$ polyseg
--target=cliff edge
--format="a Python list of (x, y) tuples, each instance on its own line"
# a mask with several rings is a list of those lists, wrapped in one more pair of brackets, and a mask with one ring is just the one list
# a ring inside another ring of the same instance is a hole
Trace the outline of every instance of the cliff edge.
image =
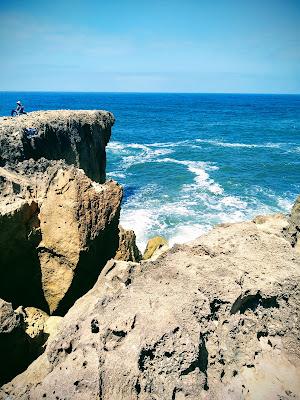
[(58, 160), (63, 159), (67, 164), (71, 164), (84, 170), (87, 176), (93, 180), (101, 183), (105, 181), (105, 172), (106, 160), (105, 147), (110, 138), (111, 132), (111, 128), (114, 122), (114, 117), (110, 112), (94, 110), (92, 111), (80, 110), (76, 111), (70, 110), (61, 110), (57, 111), (41, 111), (33, 112), (17, 117), (0, 117), (0, 167), (7, 165), (12, 165), (31, 158), (37, 160), (43, 157), (50, 160)]
[(34, 306), (51, 313), (64, 314), (76, 299), (92, 287), (106, 261), (114, 255), (118, 246), (118, 228), (122, 190), (118, 184), (112, 181), (105, 182), (105, 147), (110, 137), (114, 118), (111, 113), (102, 111), (62, 111), (33, 112), (27, 115), (14, 118), (0, 118), (0, 219), (0, 297), (16, 306)]

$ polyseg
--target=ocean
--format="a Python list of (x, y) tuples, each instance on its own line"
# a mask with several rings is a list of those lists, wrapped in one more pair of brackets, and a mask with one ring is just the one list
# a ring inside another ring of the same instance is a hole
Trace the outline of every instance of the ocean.
[(148, 239), (156, 235), (164, 235), (172, 244), (192, 240), (218, 223), (239, 221), (249, 219), (256, 215), (279, 212), (288, 213), (300, 190), (300, 95), (192, 94), (126, 93), (28, 93), (0, 92), (0, 115), (9, 115), (17, 100), (21, 100), (27, 111), (54, 109), (105, 109), (113, 112), (116, 119), (111, 140), (107, 148), (107, 178), (116, 180), (124, 186), (124, 195), (120, 224), (135, 231), (139, 247), (143, 250)]

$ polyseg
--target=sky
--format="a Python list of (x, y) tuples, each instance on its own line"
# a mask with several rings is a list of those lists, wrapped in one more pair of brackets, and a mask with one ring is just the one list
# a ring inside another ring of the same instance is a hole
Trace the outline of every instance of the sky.
[(277, 93), (300, 93), (300, 0), (122, 0), (26, 0), (0, 0), (0, 91), (78, 91), (125, 92)]

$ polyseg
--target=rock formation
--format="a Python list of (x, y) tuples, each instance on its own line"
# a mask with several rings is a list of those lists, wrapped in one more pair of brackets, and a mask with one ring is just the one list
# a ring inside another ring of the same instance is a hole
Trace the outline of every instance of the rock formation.
[[(167, 242), (160, 237), (150, 241), (143, 257), (149, 260), (137, 262), (141, 256), (136, 246), (134, 232), (118, 228), (122, 189), (113, 181), (105, 182), (105, 148), (114, 119), (110, 113), (93, 111), (55, 111), (34, 113), (16, 118), (0, 118), (0, 296), (5, 300), (0, 300), (0, 353), (3, 360), (0, 367), (0, 400), (91, 400), (155, 400), (229, 400), (300, 399), (300, 350), (299, 323), (300, 309), (299, 198), (289, 218), (282, 215), (259, 216), (250, 222), (220, 225), (195, 241), (166, 250)], [(48, 317), (48, 313), (66, 315)]]
[(23, 324), (22, 316), (18, 313), (14, 311), (11, 304), (0, 299), (0, 352), (1, 356), (0, 371), (0, 385), (1, 385), (11, 379), (16, 375), (24, 370), (39, 354), (32, 354), (31, 339), (26, 333)]
[[(95, 181), (103, 183), (105, 180), (105, 174), (106, 158), (105, 147), (110, 138), (111, 132), (111, 128), (114, 122), (114, 118), (111, 113), (103, 111), (89, 111), (81, 110), (77, 111), (63, 110), (57, 111), (46, 111), (34, 112), (15, 118), (10, 118), (4, 117), (0, 118), (0, 167), (7, 165), (11, 165), (31, 158), (35, 160), (42, 158), (53, 160), (65, 160), (67, 164), (71, 164), (83, 169), (88, 177)], [(33, 138), (29, 138), (25, 131), (29, 129), (33, 129), (35, 133)]]
[(160, 236), (156, 236), (148, 240), (147, 244), (143, 257), (144, 260), (150, 260), (148, 259), (154, 260), (158, 258), (158, 257), (169, 249), (169, 247), (168, 243), (166, 239)]
[[(18, 118), (0, 118), (0, 160), (6, 167), (0, 167), (0, 271), (1, 275), (0, 288), (0, 296), (14, 305), (34, 306), (51, 313), (64, 314), (74, 301), (92, 287), (106, 261), (114, 255), (118, 246), (118, 227), (122, 189), (118, 184), (112, 181), (100, 184), (105, 178), (105, 145), (109, 139), (113, 117), (110, 113), (91, 111), (55, 111), (34, 113)], [(34, 126), (37, 136), (27, 140), (25, 128)], [(88, 176), (98, 180), (99, 182), (92, 181)]]
[(289, 218), (288, 223), (289, 223), (285, 230), (285, 235), (295, 249), (296, 251), (300, 253), (300, 196), (299, 196), (296, 201), (291, 211), (291, 214)]
[(114, 259), (118, 260), (138, 262), (142, 259), (142, 256), (136, 244), (136, 236), (133, 230), (126, 230), (120, 226), (119, 227), (119, 246), (115, 256), (114, 255)]
[(299, 314), (300, 256), (283, 236), (281, 231), (287, 222), (283, 217), (259, 217), (256, 221), (218, 226), (207, 234), (186, 245), (176, 245), (155, 261), (136, 263), (111, 260), (102, 271), (94, 288), (76, 302), (63, 319), (57, 334), (48, 344), (45, 352), (27, 370), (2, 388), (2, 398), (18, 399), (100, 399), (104, 400), (201, 399), (298, 399), (300, 391)]

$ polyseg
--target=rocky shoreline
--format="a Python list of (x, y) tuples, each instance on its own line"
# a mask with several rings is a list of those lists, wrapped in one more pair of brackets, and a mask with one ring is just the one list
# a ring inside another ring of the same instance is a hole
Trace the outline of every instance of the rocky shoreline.
[(300, 197), (296, 202), (290, 215), (257, 216), (253, 221), (217, 226), (209, 233), (188, 244), (174, 246), (169, 250), (164, 239), (156, 238), (148, 244), (143, 260), (135, 242), (135, 234), (118, 226), (123, 189), (115, 181), (105, 181), (106, 149), (115, 117), (104, 111), (62, 111), (34, 112), (17, 118), (0, 118), (0, 308), (0, 352), (3, 360), (0, 369), (0, 399), (99, 399), (103, 400), (134, 399), (144, 400), (161, 399), (300, 399), (299, 293), (300, 281)]

